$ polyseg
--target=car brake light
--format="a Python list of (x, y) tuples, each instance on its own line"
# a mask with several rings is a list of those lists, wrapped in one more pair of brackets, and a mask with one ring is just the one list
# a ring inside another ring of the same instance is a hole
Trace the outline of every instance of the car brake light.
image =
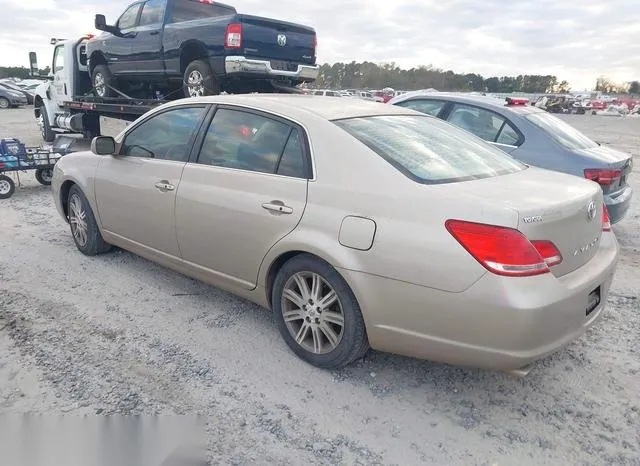
[(317, 55), (317, 47), (318, 45), (317, 36), (314, 36), (313, 52), (313, 56), (314, 60), (316, 59)]
[[(505, 276), (521, 277), (538, 275), (550, 272), (549, 265), (538, 249), (518, 230), (505, 227), (450, 219), (445, 222), (445, 226), (452, 235), (481, 265), (494, 274)], [(555, 252), (559, 255), (558, 250), (552, 251), (543, 240), (539, 246), (553, 264)]]
[(602, 225), (602, 231), (611, 231), (611, 225), (609, 213), (606, 204), (603, 204)]
[(585, 169), (584, 172), (585, 178), (596, 182), (601, 185), (609, 185), (622, 176), (622, 170), (618, 169)]
[(228, 48), (242, 48), (242, 24), (238, 23), (232, 23), (227, 26), (226, 35), (225, 46)]

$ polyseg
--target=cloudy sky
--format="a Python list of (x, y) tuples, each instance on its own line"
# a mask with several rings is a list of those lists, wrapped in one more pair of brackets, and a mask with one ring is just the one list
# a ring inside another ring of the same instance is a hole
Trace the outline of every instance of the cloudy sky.
[[(552, 74), (569, 81), (575, 90), (593, 87), (598, 76), (605, 75), (618, 83), (640, 78), (640, 0), (331, 0), (309, 1), (283, 0), (226, 0), (240, 12), (284, 19), (313, 26), (318, 32), (320, 62), (353, 61), (395, 62), (402, 67), (426, 65), (462, 72), (475, 72), (483, 75)], [(69, 38), (93, 31), (94, 13), (103, 13), (112, 24), (131, 0), (0, 0), (0, 65), (28, 65), (28, 51), (37, 51), (41, 68), (50, 61), (51, 48), (48, 44), (51, 37)]]

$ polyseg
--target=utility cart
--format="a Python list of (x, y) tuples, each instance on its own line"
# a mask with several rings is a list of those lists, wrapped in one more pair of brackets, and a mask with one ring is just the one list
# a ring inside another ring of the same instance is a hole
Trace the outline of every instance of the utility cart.
[(15, 183), (12, 177), (8, 176), (9, 172), (16, 172), (34, 170), (37, 181), (43, 185), (50, 185), (52, 180), (53, 172), (53, 168), (56, 162), (69, 151), (70, 143), (60, 145), (56, 144), (48, 148), (38, 147), (27, 147), (17, 139), (13, 138), (0, 139), (0, 199), (7, 199), (11, 197), (15, 191)]

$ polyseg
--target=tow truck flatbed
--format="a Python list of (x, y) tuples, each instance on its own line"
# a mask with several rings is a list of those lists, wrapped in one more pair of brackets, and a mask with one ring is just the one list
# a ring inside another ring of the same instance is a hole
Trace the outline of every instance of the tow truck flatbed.
[(91, 96), (77, 96), (71, 100), (62, 102), (62, 107), (72, 112), (94, 113), (100, 116), (133, 121), (151, 109), (168, 102), (167, 100), (149, 99), (106, 98)]

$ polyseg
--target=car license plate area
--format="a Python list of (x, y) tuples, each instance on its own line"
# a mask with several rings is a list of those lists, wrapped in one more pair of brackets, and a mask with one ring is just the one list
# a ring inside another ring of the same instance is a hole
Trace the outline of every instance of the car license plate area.
[(271, 60), (271, 65), (272, 69), (280, 71), (287, 71), (287, 63), (286, 61), (278, 60)]
[(598, 287), (589, 294), (588, 298), (588, 302), (586, 310), (586, 316), (588, 316), (599, 306), (601, 299), (601, 289), (599, 285)]
[(271, 60), (271, 67), (273, 70), (282, 71), (288, 71), (293, 72), (297, 71), (297, 64), (282, 60)]

